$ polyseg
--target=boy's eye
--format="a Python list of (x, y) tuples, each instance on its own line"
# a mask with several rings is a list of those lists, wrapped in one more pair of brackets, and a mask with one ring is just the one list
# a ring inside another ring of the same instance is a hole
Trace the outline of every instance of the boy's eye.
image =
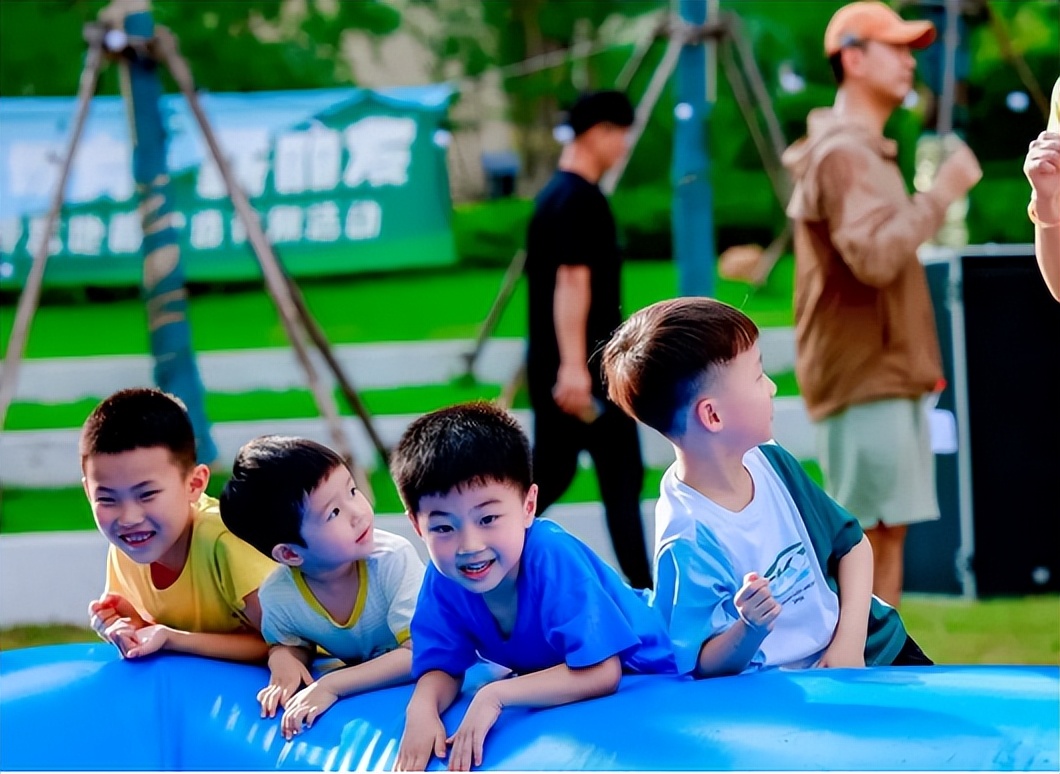
[(351, 486), (350, 491), (351, 496), (356, 496), (357, 492), (358, 491), (356, 486)]
[(158, 490), (149, 490), (141, 493), (140, 498), (142, 500), (149, 500), (158, 494)]
[(96, 503), (102, 505), (110, 505), (114, 504), (114, 498), (98, 496), (95, 499)]
[(326, 520), (329, 521), (338, 516), (340, 512), (338, 508), (334, 508), (331, 512), (328, 513)]
[(500, 517), (497, 515), (487, 515), (482, 518), (481, 522), (484, 526), (492, 523)]
[(436, 534), (443, 534), (448, 533), (453, 531), (453, 527), (451, 525), (443, 524), (440, 524), (429, 527), (429, 531)]

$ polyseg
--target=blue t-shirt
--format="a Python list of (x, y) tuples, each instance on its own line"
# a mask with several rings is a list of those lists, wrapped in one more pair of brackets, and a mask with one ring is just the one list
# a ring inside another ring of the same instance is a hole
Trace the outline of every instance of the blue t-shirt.
[(643, 673), (674, 673), (676, 669), (672, 647), (661, 618), (648, 604), (587, 546), (551, 520), (536, 519), (528, 529), (517, 580), (518, 613), (510, 636), (504, 637), (481, 595), (471, 592), (428, 565), (411, 626), (413, 646), (412, 674), (416, 678), (435, 669), (459, 677), (481, 656), (521, 675), (566, 663), (571, 668), (590, 667), (618, 654), (625, 671)]

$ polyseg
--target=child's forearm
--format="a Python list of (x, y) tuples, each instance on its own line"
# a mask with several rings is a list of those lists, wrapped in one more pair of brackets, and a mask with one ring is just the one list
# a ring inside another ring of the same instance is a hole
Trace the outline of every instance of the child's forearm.
[(863, 648), (867, 633), (867, 628), (872, 596), (873, 572), (873, 555), (871, 546), (867, 538), (862, 537), (861, 541), (839, 560), (837, 575), (840, 609), (838, 622), (834, 638), (852, 639), (861, 642)]
[(511, 706), (542, 707), (556, 706), (611, 694), (617, 690), (622, 674), (621, 662), (617, 656), (613, 656), (600, 663), (589, 667), (573, 669), (563, 664), (537, 672), (490, 683), (480, 689), (479, 694), (485, 692), (503, 708)]
[(439, 716), (452, 704), (461, 689), (463, 678), (457, 678), (445, 672), (438, 670), (433, 670), (426, 673), (419, 678), (408, 706), (409, 712), (415, 708), (432, 708)]
[(316, 649), (311, 647), (287, 645), (278, 643), (272, 643), (268, 645), (268, 659), (270, 667), (274, 660), (278, 661), (287, 658), (292, 658), (302, 665), (307, 667), (311, 665), (316, 655)]
[(411, 650), (406, 647), (401, 647), (366, 662), (334, 671), (322, 676), (319, 681), (327, 686), (336, 696), (341, 697), (402, 683), (409, 682), (411, 667)]
[(705, 642), (701, 648), (697, 665), (696, 677), (708, 677), (737, 674), (743, 671), (751, 661), (769, 632), (768, 628), (756, 628), (748, 625), (741, 617), (729, 629)]
[(269, 647), (257, 632), (210, 633), (198, 632), (188, 632), (170, 629), (167, 635), (164, 649), (199, 656), (242, 662), (266, 662), (269, 652)]

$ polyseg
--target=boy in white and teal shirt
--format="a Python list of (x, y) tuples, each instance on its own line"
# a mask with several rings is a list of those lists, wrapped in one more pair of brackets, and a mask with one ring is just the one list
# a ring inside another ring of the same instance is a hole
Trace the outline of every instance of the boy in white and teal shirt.
[(610, 398), (634, 417), (662, 433), (673, 444), (677, 459), (664, 476), (656, 513), (655, 586), (653, 605), (667, 621), (680, 672), (702, 677), (751, 671), (766, 667), (853, 667), (871, 665), (928, 665), (932, 663), (908, 635), (896, 610), (872, 596), (872, 552), (856, 519), (840, 507), (807, 476), (796, 459), (771, 441), (773, 383), (763, 371), (756, 326), (746, 315), (725, 304), (705, 298), (682, 298), (658, 303), (637, 312), (619, 328), (603, 353)]

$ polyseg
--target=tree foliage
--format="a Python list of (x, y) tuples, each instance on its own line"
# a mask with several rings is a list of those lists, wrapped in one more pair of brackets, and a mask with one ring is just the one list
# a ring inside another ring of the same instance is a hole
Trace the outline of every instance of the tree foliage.
[[(153, 0), (152, 9), (156, 21), (174, 30), (200, 87), (213, 91), (241, 91), (320, 88), (352, 83), (352, 76), (341, 48), (343, 32), (354, 28), (380, 36), (398, 28), (402, 17), (396, 9), (375, 0), (323, 3), (318, 0), (308, 0), (299, 8), (279, 0), (230, 0), (219, 2), (189, 2), (185, 0)], [(36, 0), (0, 3), (0, 96), (47, 96), (75, 94), (84, 57), (83, 25), (95, 19), (106, 0)], [(99, 94), (117, 94), (117, 81), (112, 73), (106, 73), (100, 84)]]

